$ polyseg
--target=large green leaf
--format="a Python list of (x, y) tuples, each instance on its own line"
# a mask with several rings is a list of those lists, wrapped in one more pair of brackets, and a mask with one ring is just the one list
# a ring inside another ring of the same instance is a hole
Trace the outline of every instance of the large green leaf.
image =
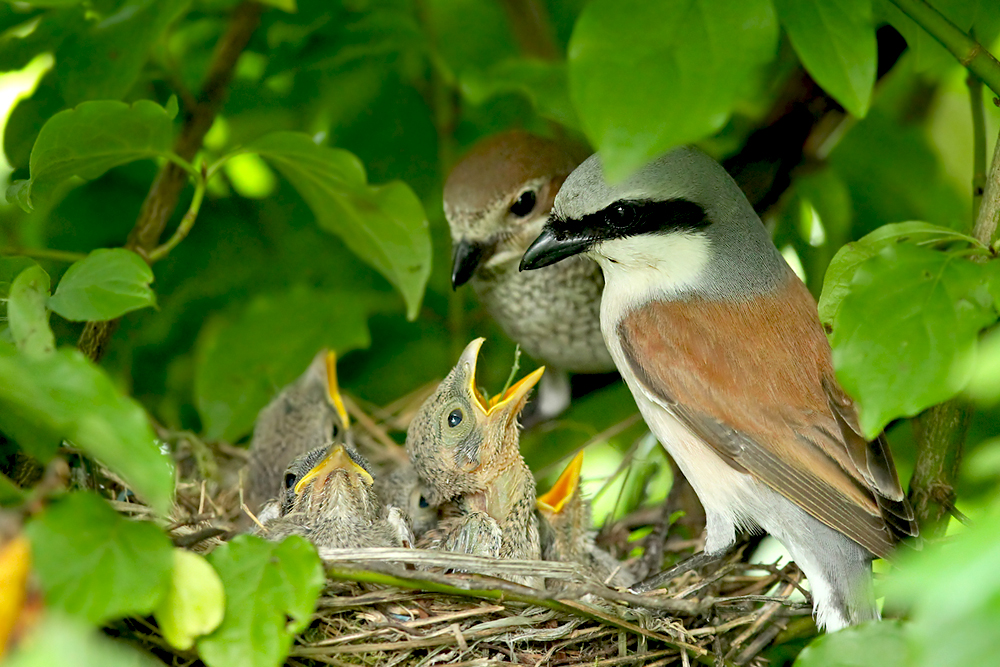
[(825, 275), (822, 293), (818, 303), (820, 319), (826, 325), (832, 327), (843, 299), (850, 292), (852, 280), (857, 269), (863, 262), (877, 254), (887, 247), (897, 243), (912, 243), (916, 245), (928, 247), (955, 242), (976, 244), (975, 239), (949, 228), (918, 221), (884, 225), (858, 241), (849, 243), (841, 247), (832, 260)]
[(36, 265), (23, 270), (12, 283), (7, 304), (7, 313), (10, 329), (16, 345), (21, 351), (30, 356), (41, 356), (52, 352), (55, 348), (54, 336), (49, 325), (49, 314), (45, 304), (49, 297), (50, 281), (48, 274), (40, 267)]
[(173, 117), (166, 109), (148, 100), (140, 100), (131, 105), (115, 101), (85, 102), (73, 109), (63, 111), (50, 118), (42, 128), (31, 152), (30, 163), (30, 181), (15, 182), (8, 192), (8, 200), (14, 199), (29, 212), (33, 206), (33, 198), (37, 190), (50, 188), (73, 176), (88, 180), (97, 178), (113, 167), (142, 159), (169, 156), (173, 138)]
[(579, 120), (570, 101), (565, 63), (524, 58), (516, 58), (497, 63), (484, 72), (473, 70), (464, 73), (460, 81), (461, 91), (471, 103), (480, 104), (497, 95), (514, 92), (524, 95), (531, 101), (540, 116), (554, 121), (565, 127), (579, 128)]
[(209, 667), (278, 667), (287, 654), (294, 636), (307, 627), (325, 578), (321, 563), (313, 547), (303, 539), (293, 536), (280, 543), (272, 543), (251, 535), (241, 535), (212, 552), (208, 558), (222, 580), (227, 600), (225, 616), (221, 626), (211, 634), (198, 640), (198, 652)]
[(53, 311), (70, 321), (101, 321), (113, 319), (133, 310), (156, 305), (156, 297), (149, 285), (153, 279), (153, 272), (147, 263), (134, 252), (120, 248), (94, 250), (85, 258), (72, 264), (63, 276), (48, 303)]
[(323, 292), (300, 286), (289, 291), (257, 297), (234, 318), (216, 317), (205, 326), (198, 343), (198, 358), (195, 381), (196, 399), (208, 439), (224, 438), (231, 441), (250, 431), (259, 410), (267, 404), (280, 388), (300, 375), (320, 348), (327, 347), (341, 355), (350, 350), (369, 347), (370, 337), (367, 322), (370, 313), (384, 307), (387, 295), (371, 293)]
[(872, 622), (833, 633), (820, 636), (802, 651), (794, 663), (794, 667), (908, 667), (912, 665), (913, 650), (904, 627), (897, 621), (886, 621), (882, 622)]
[(891, 244), (859, 265), (834, 321), (831, 341), (836, 372), (846, 391), (860, 402), (860, 421), (865, 434), (872, 439), (893, 419), (914, 415), (957, 394), (968, 383), (973, 367), (979, 331), (996, 321), (997, 313), (986, 284), (993, 269), (990, 265), (976, 263), (956, 253), (948, 253), (908, 244)]
[(431, 267), (431, 246), (427, 220), (420, 201), (405, 183), (395, 182), (379, 186), (368, 186), (363, 166), (357, 158), (347, 151), (319, 146), (307, 135), (291, 132), (277, 132), (265, 136), (245, 147), (245, 151), (257, 153), (272, 163), (291, 183), (308, 203), (321, 227), (341, 237), (352, 251), (379, 271), (401, 292), (407, 307), (408, 318), (414, 319), (418, 312)]
[(121, 394), (104, 371), (94, 365), (78, 351), (64, 349), (39, 358), (13, 353), (7, 345), (0, 346), (0, 379), (0, 429), (30, 453), (43, 461), (51, 458), (62, 439), (66, 439), (101, 461), (118, 474), (145, 500), (162, 513), (168, 509), (173, 494), (174, 476), (171, 460), (160, 448), (144, 411), (135, 401)]
[(225, 597), (221, 579), (204, 557), (177, 547), (173, 552), (173, 563), (170, 585), (167, 592), (154, 612), (155, 617), (165, 639), (173, 646), (182, 650), (192, 649), (196, 637), (213, 632), (221, 623), (224, 615)]
[(162, 667), (163, 662), (121, 641), (114, 641), (106, 635), (82, 622), (62, 615), (50, 613), (34, 628), (29, 636), (18, 646), (4, 663), (5, 667), (51, 667), (57, 665), (80, 667)]
[(587, 136), (602, 154), (606, 173), (611, 180), (620, 180), (648, 161), (671, 148), (706, 137), (722, 128), (755, 68), (775, 57), (778, 29), (770, 0), (665, 0), (657, 3), (644, 0), (595, 0), (587, 5), (577, 21), (569, 47), (569, 89)]
[(779, 18), (803, 64), (815, 80), (850, 112), (861, 118), (867, 113), (875, 80), (876, 68), (876, 43), (871, 0), (774, 0)]
[(168, 590), (172, 564), (172, 547), (166, 535), (154, 524), (127, 519), (116, 512), (104, 501), (91, 493), (77, 492), (55, 502), (27, 524), (25, 531), (32, 545), (33, 563), (44, 591), (47, 605), (97, 624), (126, 615), (151, 613)]

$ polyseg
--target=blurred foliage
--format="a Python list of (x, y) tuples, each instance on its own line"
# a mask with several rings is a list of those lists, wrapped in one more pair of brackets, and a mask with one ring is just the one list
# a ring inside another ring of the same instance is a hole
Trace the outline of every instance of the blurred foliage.
[[(34, 0), (0, 3), (0, 87), (8, 108), (3, 134), (11, 204), (0, 207), (0, 449), (0, 503), (23, 517), (47, 610), (9, 664), (148, 664), (148, 658), (93, 630), (95, 625), (133, 614), (154, 615), (171, 645), (195, 651), (208, 666), (278, 665), (311, 613), (323, 579), (313, 550), (298, 539), (275, 545), (240, 536), (205, 559), (172, 549), (163, 532), (176, 480), (168, 434), (191, 431), (207, 442), (246, 443), (257, 411), (325, 345), (338, 353), (340, 386), (367, 404), (386, 405), (443, 376), (473, 334), (490, 339), (478, 377), (487, 389), (501, 387), (514, 349), (466, 290), (450, 289), (450, 240), (440, 201), (447, 170), (476, 139), (514, 126), (583, 143), (603, 151), (610, 178), (620, 178), (677, 143), (697, 142), (721, 161), (749, 148), (753, 133), (786, 114), (788, 87), (804, 69), (830, 97), (784, 190), (762, 216), (783, 253), (798, 259), (831, 337), (841, 382), (859, 399), (866, 432), (887, 431), (904, 481), (916, 456), (907, 417), (959, 395), (976, 405), (958, 491), (959, 507), (982, 524), (941, 549), (914, 555), (888, 593), (892, 609), (910, 607), (908, 620), (853, 629), (819, 641), (800, 657), (802, 665), (899, 664), (985, 663), (982, 642), (996, 622), (995, 522), (986, 511), (1000, 492), (1000, 287), (995, 248), (972, 238), (972, 140), (965, 72), (942, 47), (887, 0), (535, 0), (536, 16), (519, 15), (503, 0), (279, 0), (268, 2), (228, 81), (218, 78), (216, 48), (246, 5), (235, 0)], [(598, 521), (664, 498), (672, 481), (662, 451), (646, 439), (641, 421), (614, 429), (636, 412), (627, 388), (616, 381), (583, 395), (558, 419), (523, 434), (522, 450), (544, 489), (570, 453), (593, 440), (584, 468)], [(39, 470), (21, 465), (26, 454), (43, 466), (58, 458), (94, 458), (151, 508), (150, 522), (125, 519), (96, 497), (120, 501), (76, 466), (66, 493)], [(125, 249), (152, 185), (168, 163), (187, 179), (160, 242), (146, 257)], [(994, 0), (931, 0), (957, 26), (994, 45), (1000, 26)], [(181, 157), (177, 143), (199, 110), (206, 82), (225, 87), (225, 100), (192, 160)], [(120, 319), (98, 365), (74, 350), (86, 323)], [(874, 29), (889, 22), (908, 46), (893, 65)], [(989, 150), (1000, 119), (988, 90), (986, 121)], [(525, 41), (537, 19), (550, 44)]]

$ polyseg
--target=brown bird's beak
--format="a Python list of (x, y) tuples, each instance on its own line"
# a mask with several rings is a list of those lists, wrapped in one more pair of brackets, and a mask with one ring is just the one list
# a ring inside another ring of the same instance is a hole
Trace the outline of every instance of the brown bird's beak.
[(454, 243), (453, 251), (452, 282), (453, 290), (469, 281), (477, 268), (491, 253), (491, 249), (486, 245), (463, 239)]
[(537, 505), (538, 509), (553, 515), (559, 514), (570, 500), (578, 491), (583, 459), (583, 451), (580, 451), (570, 462), (550, 490), (537, 498)]
[(352, 459), (344, 446), (337, 444), (332, 447), (328, 454), (305, 475), (301, 478), (294, 488), (294, 494), (299, 495), (312, 480), (317, 480), (316, 490), (322, 488), (331, 474), (336, 470), (341, 469), (360, 476), (367, 486), (372, 486), (373, 479), (370, 473)]
[(502, 412), (515, 414), (519, 413), (530, 392), (543, 375), (545, 367), (540, 367), (511, 386), (505, 392), (486, 400), (478, 389), (476, 379), (476, 370), (479, 352), (485, 339), (477, 338), (467, 346), (460, 357), (459, 364), (464, 364), (466, 376), (468, 380), (468, 391), (474, 402), (486, 417)]
[(345, 431), (349, 428), (349, 416), (342, 397), (339, 391), (336, 370), (336, 354), (332, 350), (325, 353), (325, 361), (328, 395), (331, 403), (342, 421)]
[(560, 229), (562, 220), (550, 219), (543, 228), (540, 234), (524, 253), (519, 266), (520, 271), (542, 268), (586, 251), (594, 245), (595, 240), (591, 234), (578, 233), (568, 230)]

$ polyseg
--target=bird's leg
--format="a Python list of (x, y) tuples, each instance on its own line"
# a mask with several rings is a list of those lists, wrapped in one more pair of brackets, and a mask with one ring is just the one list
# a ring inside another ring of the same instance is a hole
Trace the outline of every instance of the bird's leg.
[(672, 567), (635, 584), (629, 590), (634, 593), (644, 593), (661, 587), (668, 582), (689, 571), (696, 570), (713, 563), (720, 561), (733, 551), (731, 546), (722, 551), (710, 553), (702, 551), (683, 560)]

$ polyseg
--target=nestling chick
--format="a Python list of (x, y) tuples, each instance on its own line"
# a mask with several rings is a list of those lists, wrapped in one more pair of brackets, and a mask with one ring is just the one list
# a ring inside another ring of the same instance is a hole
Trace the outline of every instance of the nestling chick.
[(540, 232), (562, 182), (582, 159), (560, 144), (519, 130), (497, 134), (478, 143), (452, 170), (445, 185), (443, 203), (453, 242), (453, 286), (457, 287), (470, 280), (480, 300), (507, 335), (534, 358), (544, 362), (549, 369), (539, 388), (538, 417), (554, 417), (568, 406), (571, 392), (566, 371), (577, 373), (601, 373), (616, 370), (600, 331), (600, 300), (605, 280), (597, 264), (584, 256), (533, 272), (518, 272), (518, 262), (529, 245)]
[(284, 494), (275, 501), (277, 517), (264, 523), (263, 536), (276, 542), (290, 535), (302, 535), (319, 547), (345, 548), (410, 546), (412, 537), (399, 509), (386, 507), (373, 492), (373, 480), (368, 462), (353, 448), (339, 443), (319, 447), (295, 459), (284, 474)]
[(420, 479), (412, 465), (408, 463), (396, 467), (386, 474), (381, 474), (375, 481), (374, 488), (379, 498), (388, 506), (397, 507), (405, 513), (414, 536), (418, 540), (425, 533), (435, 527), (438, 521), (438, 513), (436, 508), (431, 506), (427, 498), (426, 486)]
[(482, 540), (495, 533), (490, 523), (494, 521), (501, 535), (499, 550), (494, 555), (501, 558), (538, 559), (540, 554), (535, 504), (534, 479), (519, 452), (519, 428), (517, 419), (530, 391), (545, 370), (539, 368), (508, 389), (504, 394), (487, 401), (477, 390), (475, 376), (478, 353), (483, 342), (481, 337), (468, 345), (456, 365), (414, 417), (407, 434), (407, 445), (416, 471), (427, 487), (427, 501), (436, 508), (454, 500), (458, 517), (446, 524), (449, 531), (443, 541), (445, 548), (482, 553)]
[(245, 501), (251, 512), (259, 513), (264, 502), (283, 493), (282, 482), (283, 476), (293, 459), (331, 441), (343, 443), (349, 423), (348, 416), (338, 389), (336, 374), (336, 355), (324, 350), (319, 352), (303, 375), (282, 390), (260, 413), (255, 424), (245, 482)]
[(635, 577), (626, 566), (596, 544), (591, 526), (591, 505), (583, 496), (579, 486), (583, 457), (582, 451), (572, 459), (551, 489), (537, 498), (537, 504), (543, 560), (563, 562), (575, 562), (583, 566), (592, 577), (615, 587), (626, 587), (635, 583)]

